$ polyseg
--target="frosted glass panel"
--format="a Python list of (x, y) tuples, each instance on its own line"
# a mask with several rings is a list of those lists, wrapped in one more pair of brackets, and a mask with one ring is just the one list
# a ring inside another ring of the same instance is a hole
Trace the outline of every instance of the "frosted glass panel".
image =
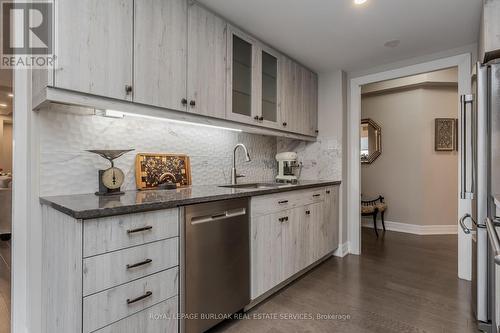
[(277, 121), (277, 59), (273, 56), (265, 52), (262, 52), (262, 115), (265, 120), (275, 122)]
[(252, 65), (252, 45), (238, 37), (233, 35), (233, 86), (232, 97), (233, 101), (232, 106), (232, 112), (235, 113), (247, 116), (251, 116), (251, 91), (252, 75), (251, 71)]

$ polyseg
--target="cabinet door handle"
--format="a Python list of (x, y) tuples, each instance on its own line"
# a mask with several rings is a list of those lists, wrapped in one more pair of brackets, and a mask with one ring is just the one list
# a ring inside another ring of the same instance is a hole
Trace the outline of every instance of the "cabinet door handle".
[(152, 259), (146, 259), (143, 261), (138, 263), (132, 264), (128, 264), (126, 265), (126, 269), (130, 269), (142, 266), (148, 264), (152, 262)]
[(196, 101), (195, 100), (191, 100), (190, 102), (190, 106), (193, 107), (197, 106), (196, 105)]
[(185, 104), (186, 106), (188, 102), (186, 98), (182, 98), (181, 100), (181, 104), (185, 106)]
[(282, 124), (284, 128), (285, 127), (287, 126), (287, 122), (283, 122)]
[(330, 194), (331, 193), (329, 189), (328, 191), (327, 189), (326, 194)]
[(257, 119), (262, 122), (264, 119), (264, 117), (262, 116)]
[(320, 194), (314, 194), (313, 197), (320, 197)]
[(131, 229), (127, 230), (127, 234), (131, 234), (140, 232), (149, 231), (153, 229), (153, 227), (151, 226), (146, 226), (138, 228), (134, 229)]
[(288, 203), (288, 200), (281, 200), (283, 201), (278, 201), (278, 204), (284, 204)]
[(125, 85), (125, 89), (126, 95), (130, 95), (133, 91), (133, 87), (130, 85)]
[(142, 300), (146, 298), (151, 297), (153, 293), (150, 291), (148, 291), (143, 295), (133, 299), (127, 299), (127, 304), (129, 305)]
[(308, 210), (304, 213), (306, 213), (306, 215), (310, 215), (311, 214), (310, 210)]
[(259, 116), (255, 116), (254, 119), (254, 120), (259, 121)]

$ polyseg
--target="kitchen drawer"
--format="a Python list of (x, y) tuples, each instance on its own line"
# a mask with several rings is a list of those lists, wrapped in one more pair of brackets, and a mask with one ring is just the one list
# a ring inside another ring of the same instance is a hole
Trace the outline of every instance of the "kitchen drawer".
[(319, 187), (310, 189), (285, 192), (281, 193), (252, 197), (251, 202), (251, 212), (252, 216), (261, 216), (306, 205), (316, 202), (324, 201), (326, 187)]
[(175, 317), (178, 316), (178, 297), (176, 296), (121, 320), (103, 328), (94, 333), (136, 333), (140, 332), (149, 333), (177, 333), (179, 320)]
[[(83, 295), (85, 296), (146, 276), (172, 267), (178, 265), (178, 237), (168, 239), (101, 255), (83, 259)], [(134, 267), (127, 267), (127, 265), (132, 265), (145, 262), (146, 260), (150, 262)]]
[(87, 220), (83, 224), (83, 256), (87, 257), (134, 246), (172, 237), (179, 235), (179, 217), (178, 208), (173, 209), (142, 213)]
[[(153, 305), (178, 295), (178, 288), (179, 272), (177, 267), (170, 269), (108, 290), (83, 298), (83, 333), (89, 333), (129, 316), (137, 313)], [(148, 296), (138, 300), (137, 299), (148, 294)]]

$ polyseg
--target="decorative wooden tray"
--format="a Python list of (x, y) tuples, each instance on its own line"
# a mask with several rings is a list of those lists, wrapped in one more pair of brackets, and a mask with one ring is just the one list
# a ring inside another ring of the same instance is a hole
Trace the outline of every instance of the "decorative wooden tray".
[(185, 155), (173, 154), (139, 153), (136, 157), (136, 162), (135, 166), (136, 172), (136, 185), (139, 190), (154, 189), (164, 182), (177, 184), (177, 187), (184, 187), (192, 184), (191, 176), (190, 161), (189, 156)]

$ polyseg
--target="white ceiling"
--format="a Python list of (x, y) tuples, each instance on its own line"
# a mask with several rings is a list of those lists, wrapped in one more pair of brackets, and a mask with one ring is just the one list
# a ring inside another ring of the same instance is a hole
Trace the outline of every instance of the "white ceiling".
[[(355, 6), (351, 0), (198, 0), (203, 4), (215, 11), (238, 26), (317, 71), (325, 71), (333, 69), (343, 69), (347, 71), (367, 69), (397, 61), (429, 54), (459, 47), (477, 42), (479, 30), (480, 15), (482, 0), (370, 0), (362, 6)], [(395, 48), (384, 47), (385, 42), (397, 39), (402, 42)]]

